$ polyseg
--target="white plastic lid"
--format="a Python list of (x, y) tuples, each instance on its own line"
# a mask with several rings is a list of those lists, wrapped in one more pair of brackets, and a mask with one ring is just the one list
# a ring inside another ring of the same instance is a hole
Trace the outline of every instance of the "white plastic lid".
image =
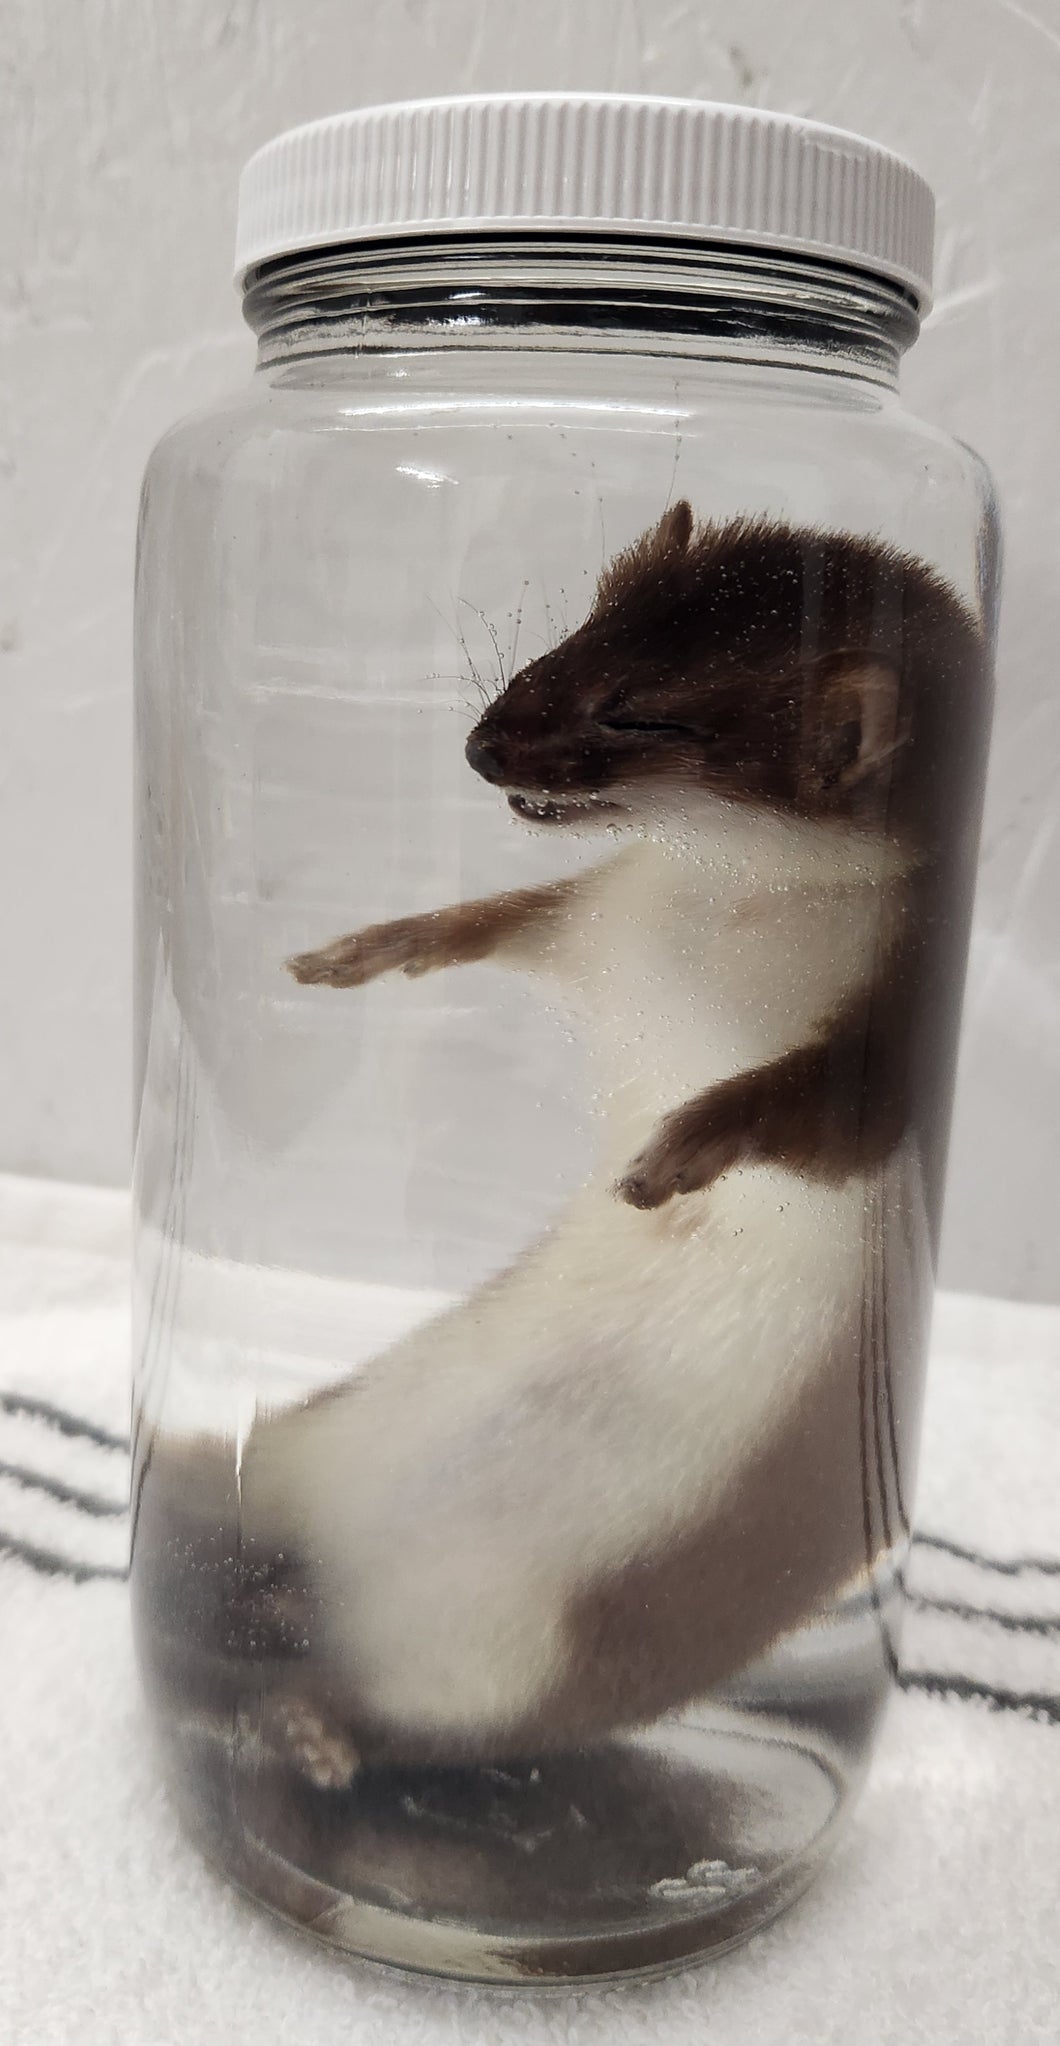
[(898, 283), (925, 309), (930, 300), (934, 202), (929, 186), (904, 160), (869, 140), (799, 118), (751, 108), (665, 98), (573, 93), (527, 93), (434, 99), (353, 110), (282, 133), (250, 158), (240, 182), (236, 258), (237, 278), (270, 257), (359, 240), (528, 228), (666, 236), (766, 247), (834, 258)]

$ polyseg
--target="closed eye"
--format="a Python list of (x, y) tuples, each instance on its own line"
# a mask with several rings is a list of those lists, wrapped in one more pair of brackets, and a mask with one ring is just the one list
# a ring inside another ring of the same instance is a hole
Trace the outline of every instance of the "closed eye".
[(639, 718), (631, 716), (610, 715), (598, 717), (597, 722), (602, 729), (618, 733), (641, 734), (646, 736), (663, 735), (676, 735), (698, 740), (702, 735), (693, 728), (677, 721), (664, 719)]

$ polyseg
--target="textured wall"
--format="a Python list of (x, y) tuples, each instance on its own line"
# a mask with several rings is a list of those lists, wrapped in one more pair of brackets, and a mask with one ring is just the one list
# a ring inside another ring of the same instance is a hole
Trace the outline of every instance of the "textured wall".
[(775, 106), (861, 129), (913, 155), (940, 192), (938, 307), (905, 375), (911, 401), (984, 451), (999, 478), (1007, 519), (1008, 573), (998, 721), (966, 1024), (944, 1264), (950, 1284), (1020, 1296), (1060, 1299), (1056, 1220), (1060, 1207), (1060, 1006), (1057, 645), (1060, 641), (1058, 446), (1060, 0), (576, 0), (128, 0), (3, 0), (0, 125), (6, 203), (0, 269), (0, 718), (0, 1168), (116, 1182), (126, 1176), (128, 1140), (129, 591), (138, 479), (151, 442), (178, 413), (211, 399), (248, 371), (251, 357), (228, 278), (235, 181), (243, 157), (277, 128), (356, 102), (448, 90), (575, 85), (685, 93)]

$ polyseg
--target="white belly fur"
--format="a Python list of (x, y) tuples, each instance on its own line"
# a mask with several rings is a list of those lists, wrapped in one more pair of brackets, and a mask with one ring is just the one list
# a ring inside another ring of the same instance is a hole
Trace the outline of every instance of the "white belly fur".
[(242, 1478), (250, 1513), (280, 1514), (320, 1570), (319, 1588), (332, 1626), (329, 1655), (372, 1711), (398, 1723), (465, 1731), (518, 1717), (546, 1692), (560, 1671), (563, 1611), (578, 1591), (636, 1556), (649, 1555), (723, 1496), (752, 1446), (783, 1421), (854, 1305), (860, 1285), (864, 1187), (859, 1181), (836, 1193), (772, 1168), (749, 1168), (684, 1203), (679, 1223), (627, 1209), (600, 1186), (581, 1194), (551, 1236), (492, 1288), (397, 1345), (350, 1388), (317, 1406), (267, 1425), (252, 1443)]
[[(318, 1570), (331, 1664), (372, 1714), (392, 1723), (466, 1735), (523, 1718), (563, 1672), (565, 1611), (579, 1592), (635, 1558), (651, 1555), (725, 1497), (751, 1450), (779, 1428), (856, 1308), (862, 1285), (867, 1188), (861, 1179), (830, 1189), (773, 1166), (743, 1166), (706, 1191), (641, 1214), (614, 1197), (609, 1181), (667, 1106), (795, 1041), (865, 965), (865, 898), (822, 914), (819, 876), (784, 894), (768, 930), (732, 922), (733, 902), (747, 899), (747, 872), (716, 888), (696, 921), (687, 915), (692, 876), (650, 847), (642, 863), (630, 847), (587, 893), (586, 917), (573, 919), (554, 964), (594, 1015), (596, 1045), (611, 1073), (600, 1170), (544, 1238), (497, 1281), (402, 1341), (326, 1401), (259, 1425), (248, 1442), (241, 1483), (250, 1518), (284, 1526)], [(757, 972), (769, 973), (771, 1000), (758, 999)], [(744, 944), (754, 965), (747, 978), (736, 970)]]

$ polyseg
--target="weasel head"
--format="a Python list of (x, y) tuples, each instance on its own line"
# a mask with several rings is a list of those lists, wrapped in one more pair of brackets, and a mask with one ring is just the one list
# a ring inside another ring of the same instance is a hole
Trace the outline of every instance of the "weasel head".
[(542, 825), (576, 827), (641, 823), (677, 806), (686, 818), (711, 799), (757, 804), (790, 816), (882, 824), (893, 769), (908, 746), (912, 723), (902, 677), (911, 632), (930, 639), (932, 620), (961, 609), (927, 570), (877, 543), (748, 519), (698, 527), (684, 500), (603, 572), (589, 617), (557, 647), (520, 669), (478, 721), (466, 745), (469, 765), (505, 792), (515, 814)]

